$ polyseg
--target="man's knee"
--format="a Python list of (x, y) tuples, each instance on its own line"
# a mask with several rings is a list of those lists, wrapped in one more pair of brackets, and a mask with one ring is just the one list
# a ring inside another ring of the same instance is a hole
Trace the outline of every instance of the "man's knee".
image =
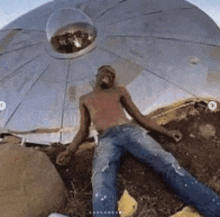
[(106, 188), (106, 187), (110, 188), (114, 188), (116, 183), (117, 178), (117, 174), (116, 172), (112, 173), (114, 172), (108, 170), (108, 168), (104, 171), (94, 171), (92, 176), (92, 180), (91, 178), (93, 188)]
[(156, 150), (152, 151), (153, 156), (154, 154), (155, 160), (157, 160), (163, 164), (165, 165), (174, 164), (178, 164), (177, 160), (176, 159), (171, 153), (166, 151), (163, 149), (154, 149)]

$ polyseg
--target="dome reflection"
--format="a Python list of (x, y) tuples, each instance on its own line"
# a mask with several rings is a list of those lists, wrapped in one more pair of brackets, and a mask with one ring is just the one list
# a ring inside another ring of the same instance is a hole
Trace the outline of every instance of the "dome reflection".
[(94, 27), (90, 18), (85, 14), (81, 11), (77, 9), (70, 9), (68, 8), (66, 9), (59, 10), (52, 14), (48, 20), (46, 29), (47, 35), (48, 40), (51, 45), (53, 49), (59, 53), (67, 54), (74, 53), (78, 52), (84, 49), (93, 43), (96, 37), (96, 31)]

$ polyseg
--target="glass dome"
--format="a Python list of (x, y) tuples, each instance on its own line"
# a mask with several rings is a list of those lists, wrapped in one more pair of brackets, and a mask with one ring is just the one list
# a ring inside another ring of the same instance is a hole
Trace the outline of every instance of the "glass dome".
[(82, 11), (77, 9), (69, 8), (65, 8), (55, 12), (49, 17), (46, 28), (46, 32), (49, 43), (53, 49), (55, 51), (62, 54), (76, 54), (76, 56), (83, 54), (93, 48), (95, 46), (91, 46), (94, 41), (96, 37), (96, 31), (94, 27), (91, 19)]

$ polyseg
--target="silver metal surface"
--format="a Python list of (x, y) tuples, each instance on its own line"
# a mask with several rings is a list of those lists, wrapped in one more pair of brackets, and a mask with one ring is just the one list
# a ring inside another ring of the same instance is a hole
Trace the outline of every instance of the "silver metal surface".
[[(19, 131), (21, 137), (25, 137), (27, 142), (46, 144), (56, 142), (69, 143), (76, 133), (79, 126), (79, 120), (78, 101), (80, 96), (92, 90), (94, 83), (94, 76), (101, 65), (108, 64), (112, 65), (117, 71), (117, 82), (127, 87), (133, 99), (144, 115), (156, 109), (184, 99), (203, 97), (220, 98), (220, 30), (212, 20), (203, 12), (196, 7), (184, 0), (97, 0), (84, 1), (74, 0), (56, 0), (46, 4), (24, 15), (0, 30), (0, 101), (5, 103), (6, 107), (0, 110), (0, 130), (6, 130)], [(89, 17), (97, 31), (97, 37), (89, 49), (85, 48), (80, 55), (62, 54), (55, 52), (47, 39), (46, 28), (49, 17), (55, 12), (63, 8), (74, 8), (81, 11)]]

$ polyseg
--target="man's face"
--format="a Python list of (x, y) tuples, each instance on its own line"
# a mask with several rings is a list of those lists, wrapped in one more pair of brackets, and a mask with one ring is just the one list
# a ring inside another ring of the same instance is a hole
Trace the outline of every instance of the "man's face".
[(110, 71), (107, 69), (103, 69), (102, 71), (97, 74), (97, 85), (103, 89), (108, 89), (112, 87), (113, 87), (114, 83), (114, 74)]

